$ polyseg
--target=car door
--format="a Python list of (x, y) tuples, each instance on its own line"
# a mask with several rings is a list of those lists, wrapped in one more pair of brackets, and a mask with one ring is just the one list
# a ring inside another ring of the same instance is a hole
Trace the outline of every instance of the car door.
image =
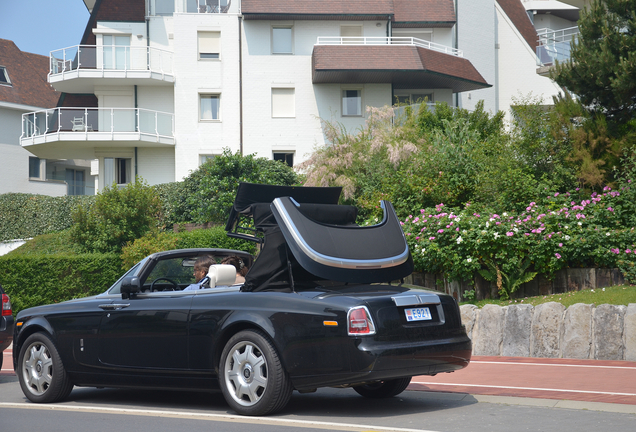
[(98, 332), (99, 348), (99, 361), (102, 365), (123, 370), (148, 370), (156, 372), (162, 370), (186, 369), (188, 365), (188, 318), (194, 292), (181, 290), (193, 281), (191, 257), (169, 256), (153, 262), (140, 276), (144, 291), (124, 300), (120, 298), (109, 305), (101, 321)]

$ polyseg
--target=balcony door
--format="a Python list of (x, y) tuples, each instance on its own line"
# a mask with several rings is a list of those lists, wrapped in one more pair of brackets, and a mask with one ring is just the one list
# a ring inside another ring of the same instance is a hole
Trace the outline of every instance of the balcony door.
[(103, 35), (103, 65), (104, 69), (117, 70), (126, 70), (130, 69), (130, 35)]

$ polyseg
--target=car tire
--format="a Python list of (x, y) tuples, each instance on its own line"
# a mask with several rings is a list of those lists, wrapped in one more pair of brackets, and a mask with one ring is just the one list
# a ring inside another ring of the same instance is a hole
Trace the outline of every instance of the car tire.
[(293, 390), (292, 385), (273, 345), (263, 332), (256, 330), (246, 330), (235, 334), (226, 344), (221, 356), (219, 368), (219, 376), (220, 386), (224, 396), (231, 408), (241, 415), (263, 415), (270, 414), (285, 407), (289, 401)]
[(352, 387), (356, 392), (362, 396), (369, 398), (387, 398), (395, 396), (403, 392), (408, 386), (412, 378), (410, 377), (381, 381), (374, 383), (357, 386)]
[(20, 350), (17, 373), (22, 390), (26, 397), (33, 402), (40, 403), (48, 403), (61, 401), (68, 397), (73, 388), (73, 383), (69, 380), (61, 359), (53, 341), (45, 333), (34, 333), (26, 339)]

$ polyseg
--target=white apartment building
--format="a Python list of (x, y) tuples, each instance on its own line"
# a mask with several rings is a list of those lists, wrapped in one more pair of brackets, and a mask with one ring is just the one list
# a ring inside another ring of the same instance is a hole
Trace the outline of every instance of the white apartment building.
[[(482, 98), (488, 110), (508, 109), (510, 94), (544, 85), (552, 91), (549, 79), (537, 75), (534, 48), (529, 42), (535, 35), (525, 36), (518, 28), (520, 22), (535, 31), (519, 0), (268, 0), (84, 0), (91, 15), (80, 45), (51, 52), (49, 83), (63, 95), (57, 108), (23, 114), (21, 146), (40, 158), (95, 159), (91, 172), (97, 176), (97, 189), (114, 182), (125, 185), (139, 175), (152, 185), (181, 180), (208, 158), (218, 155), (225, 149), (295, 163), (305, 160), (315, 147), (326, 144), (323, 121), (337, 122), (353, 133), (365, 124), (367, 106), (380, 107), (401, 103), (441, 101), (471, 109)], [(515, 58), (501, 58), (501, 49), (509, 49)], [(510, 28), (511, 37), (502, 39), (503, 28)], [(525, 20), (507, 16), (521, 11)], [(502, 63), (511, 63), (510, 70), (502, 69)], [(526, 72), (527, 59), (532, 64)]]

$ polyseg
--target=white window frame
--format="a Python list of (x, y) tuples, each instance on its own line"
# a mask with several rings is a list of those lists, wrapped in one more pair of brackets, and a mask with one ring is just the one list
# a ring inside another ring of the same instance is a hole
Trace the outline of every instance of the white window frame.
[[(29, 169), (28, 171), (30, 180), (45, 180), (46, 176), (46, 159), (42, 159), (34, 156), (29, 156)], [(39, 176), (31, 176), (31, 162), (37, 160), (38, 168), (39, 172)]]
[(12, 86), (12, 84), (6, 67), (1, 65), (0, 66), (0, 75), (2, 75), (6, 81), (0, 81), (0, 85), (8, 86)]
[[(198, 60), (205, 61), (217, 61), (221, 60), (221, 31), (215, 31), (199, 30), (197, 33), (197, 43), (198, 47), (197, 52)], [(203, 44), (201, 36), (209, 35), (210, 40), (206, 42), (206, 39), (203, 39)], [(202, 55), (208, 55), (211, 57), (202, 57)]]
[(211, 154), (208, 153), (204, 154), (199, 154), (199, 166), (203, 165), (204, 163), (217, 157), (220, 154)]
[[(294, 55), (294, 25), (272, 25), (270, 33), (271, 35), (271, 51), (273, 55)], [(275, 46), (275, 42), (274, 37), (275, 30), (279, 29), (285, 29), (290, 30), (290, 52), (280, 51), (276, 51)]]
[[(362, 117), (364, 113), (364, 101), (363, 88), (359, 87), (342, 87), (340, 91), (340, 96), (342, 113), (342, 117)], [(345, 91), (358, 91), (360, 100), (359, 105), (359, 113), (353, 114), (345, 113)]]
[(283, 150), (272, 151), (272, 160), (277, 160), (275, 155), (284, 155), (284, 162), (287, 163), (287, 156), (291, 155), (292, 162), (290, 166), (288, 163), (288, 166), (293, 167), (294, 164), (295, 154), (297, 152), (290, 150), (289, 151)]
[(271, 118), (296, 118), (295, 99), (295, 87), (271, 87)]
[[(221, 93), (205, 92), (201, 92), (198, 96), (199, 102), (198, 104), (199, 108), (199, 112), (198, 116), (199, 122), (221, 122)], [(204, 98), (211, 98), (211, 99), (215, 98), (218, 100), (217, 107), (217, 118), (203, 118), (202, 102)]]

